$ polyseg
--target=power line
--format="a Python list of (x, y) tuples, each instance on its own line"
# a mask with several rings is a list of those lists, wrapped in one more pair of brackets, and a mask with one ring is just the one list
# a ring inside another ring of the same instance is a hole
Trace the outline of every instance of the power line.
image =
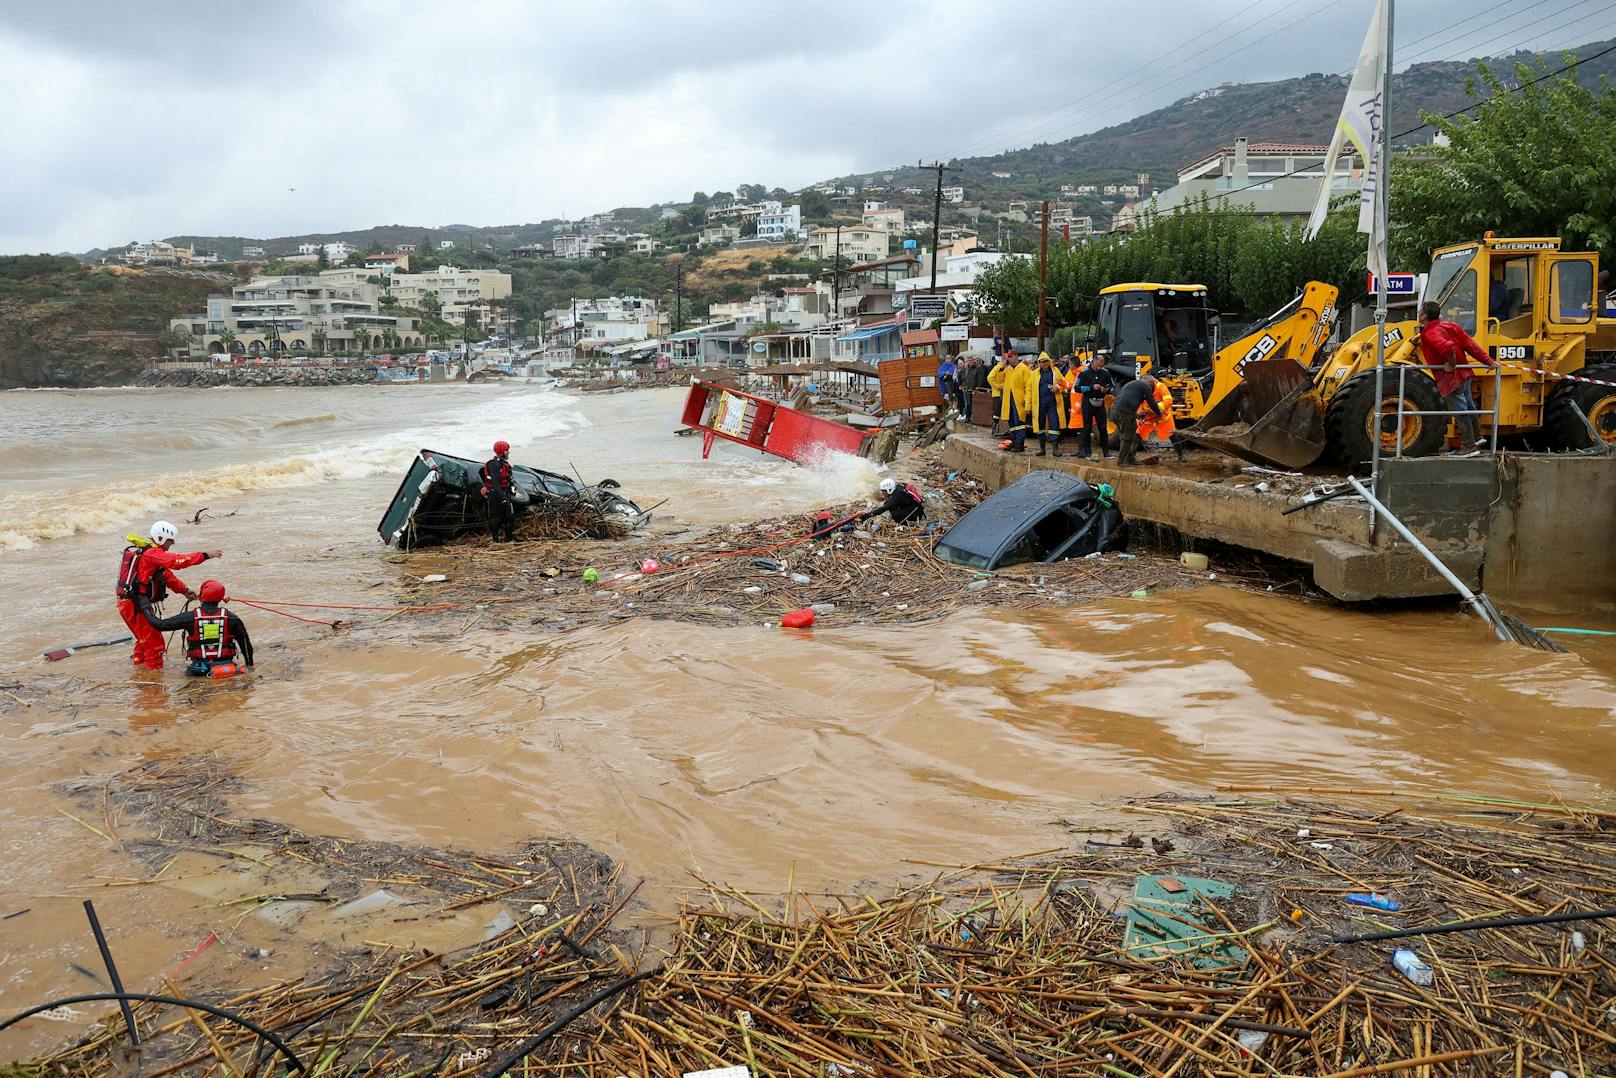
[[(1560, 68), (1494, 94), (1486, 99), (1436, 118), (1442, 120), (1455, 118), (1491, 102), (1570, 71), (1581, 65), (1616, 52), (1616, 44), (1597, 52), (1577, 59)], [(1297, 176), (1307, 171), (1311, 166), (1300, 168), (1225, 192), (1217, 192), (1218, 201), (1225, 201), (1234, 195), (1269, 185), (1278, 180)], [(1388, 137), (1387, 143), (1400, 139), (1431, 125), (1431, 122), (1423, 122)]]
[[(1185, 81), (1198, 73), (1272, 40), (1279, 33), (1297, 26), (1338, 5), (1345, 0), (1327, 0), (1321, 6), (1287, 23), (1275, 30), (1265, 30), (1261, 36), (1164, 83), (1145, 87), (1143, 91), (1118, 103), (1105, 107), (1107, 102), (1113, 101), (1127, 91), (1120, 91), (1094, 102), (1083, 112), (1052, 125), (1041, 125), (1040, 130), (1051, 131), (1061, 128), (1074, 126), (1080, 122), (1121, 109), (1169, 87)], [(1213, 45), (1220, 44), (1252, 30), (1263, 30), (1261, 26), (1253, 25), (1226, 36)], [(1297, 5), (1301, 0), (1293, 1), (1267, 17), (1270, 18)], [(1156, 78), (1174, 74), (1166, 71)]]
[[(1208, 33), (1225, 25), (1264, 3), (1267, 0), (1254, 0), (1251, 4), (1225, 19), (1212, 25), (1193, 37), (1116, 78), (1097, 87), (1090, 94), (1115, 86), (1185, 48), (1200, 43)], [(986, 136), (980, 137), (964, 145), (961, 152), (972, 150), (979, 146), (996, 144), (1030, 127), (1035, 127), (1047, 119), (1084, 104), (1090, 97), (1086, 96), (1067, 103), (1049, 112)], [(950, 159), (961, 155), (952, 153)]]

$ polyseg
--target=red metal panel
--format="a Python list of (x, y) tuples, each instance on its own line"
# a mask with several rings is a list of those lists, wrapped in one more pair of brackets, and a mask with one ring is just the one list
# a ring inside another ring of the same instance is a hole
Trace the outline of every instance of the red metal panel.
[(807, 463), (826, 449), (858, 455), (864, 454), (872, 434), (785, 407), (759, 397), (723, 387), (693, 381), (684, 407), (681, 423), (704, 432), (704, 458), (715, 438), (721, 438), (800, 463)]

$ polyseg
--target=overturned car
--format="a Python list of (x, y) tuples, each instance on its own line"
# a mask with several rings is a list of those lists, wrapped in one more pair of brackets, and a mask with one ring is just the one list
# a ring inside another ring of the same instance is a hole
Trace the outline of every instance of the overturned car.
[[(486, 530), (488, 523), (487, 503), (482, 491), (481, 462), (424, 449), (418, 453), (377, 527), (383, 542), (403, 550), (444, 543), (470, 533)], [(617, 492), (618, 483), (608, 479), (591, 486), (563, 475), (512, 464), (517, 530), (528, 534), (548, 526), (558, 537), (617, 538), (649, 521), (651, 515)]]
[(975, 570), (990, 570), (1019, 563), (1048, 562), (1125, 548), (1127, 536), (1125, 524), (1107, 483), (1096, 487), (1068, 474), (1035, 471), (992, 495), (956, 522), (935, 544), (934, 553), (942, 560)]

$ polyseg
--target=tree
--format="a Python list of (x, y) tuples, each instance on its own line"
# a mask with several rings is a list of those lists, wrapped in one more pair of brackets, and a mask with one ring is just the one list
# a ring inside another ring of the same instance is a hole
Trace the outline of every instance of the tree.
[(354, 251), (348, 254), (344, 260), (343, 265), (346, 267), (361, 267), (365, 266), (365, 256), (362, 252)]
[(317, 250), (316, 263), (318, 268), (322, 270), (330, 267), (330, 261), (328, 253), (324, 245), (320, 244)]
[(378, 302), (380, 307), (385, 310), (393, 310), (398, 304), (397, 296), (390, 292), (385, 292), (379, 298)]
[(238, 342), (237, 334), (227, 326), (219, 335), (220, 343), (227, 354), (235, 351), (235, 347)]
[(323, 355), (325, 351), (325, 347), (327, 338), (327, 331), (322, 327), (315, 327), (311, 334), (311, 341), (314, 351), (318, 355)]
[(180, 328), (168, 328), (159, 332), (157, 339), (159, 347), (168, 352), (174, 352), (183, 349), (188, 350), (192, 340), (192, 334), (188, 329)]
[(1022, 330), (1038, 325), (1039, 272), (1031, 259), (1008, 257), (984, 269), (978, 276), (973, 287), (973, 310), (979, 319), (1009, 330)]
[(799, 201), (803, 221), (824, 221), (829, 219), (831, 215), (831, 205), (827, 196), (822, 192), (813, 190), (803, 191)]
[(705, 206), (709, 203), (709, 197), (705, 192), (698, 190), (693, 195), (690, 201), (692, 205)]
[(1480, 237), (1488, 229), (1504, 236), (1562, 236), (1565, 249), (1593, 249), (1608, 259), (1616, 256), (1616, 187), (1610, 170), (1616, 158), (1616, 87), (1604, 81), (1597, 93), (1579, 84), (1572, 73), (1532, 84), (1546, 72), (1520, 63), (1515, 68), (1519, 89), (1509, 87), (1484, 64), (1478, 64), (1478, 75), (1466, 85), (1472, 98), (1483, 88), (1491, 94), (1471, 115), (1449, 119), (1428, 115), (1422, 117), (1450, 141), (1418, 159), (1395, 162), (1392, 185), (1391, 263), (1410, 269), (1425, 269), (1431, 248)]

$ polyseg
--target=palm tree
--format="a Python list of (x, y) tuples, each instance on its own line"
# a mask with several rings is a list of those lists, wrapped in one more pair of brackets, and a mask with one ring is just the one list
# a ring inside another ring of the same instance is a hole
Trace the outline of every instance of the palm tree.
[(361, 352), (369, 350), (372, 339), (371, 331), (367, 328), (362, 326), (356, 330), (355, 335), (356, 341)]
[(238, 340), (237, 334), (231, 329), (227, 327), (219, 334), (219, 340), (223, 347), (226, 354), (234, 352), (234, 347)]
[(313, 343), (313, 347), (316, 354), (324, 354), (327, 336), (326, 330), (322, 327), (316, 327), (311, 334), (311, 339)]

